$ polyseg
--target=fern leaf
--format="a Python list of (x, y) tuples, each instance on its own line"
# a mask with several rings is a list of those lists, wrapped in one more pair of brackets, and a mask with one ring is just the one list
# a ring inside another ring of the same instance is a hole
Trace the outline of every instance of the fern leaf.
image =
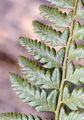
[(77, 47), (76, 43), (74, 42), (75, 43), (71, 43), (69, 51), (69, 55), (73, 53), (73, 51), (75, 51)]
[(40, 12), (43, 17), (47, 20), (49, 20), (49, 21), (54, 23), (57, 27), (69, 27), (71, 22), (71, 13), (68, 14), (68, 15), (65, 13), (63, 13), (57, 9), (44, 5), (41, 5), (40, 8)]
[(61, 73), (59, 69), (58, 68), (53, 71), (52, 76), (49, 70), (46, 70), (40, 67), (36, 64), (34, 63), (36, 62), (33, 62), (22, 56), (19, 58), (19, 64), (21, 68), (21, 69), (25, 75), (25, 78), (29, 80), (30, 81), (34, 81), (36, 86), (42, 85), (41, 86), (41, 88), (50, 89), (55, 89), (59, 90), (60, 83), (61, 77)]
[(46, 0), (52, 3), (51, 4), (55, 5), (56, 7), (67, 8), (73, 9), (75, 1), (71, 0)]
[(37, 32), (37, 34), (41, 40), (45, 42), (46, 43), (48, 43), (54, 47), (55, 45), (55, 47), (60, 45), (61, 46), (66, 46), (66, 43), (68, 39), (68, 31), (67, 27), (63, 33), (62, 33), (53, 29), (52, 28), (41, 23), (37, 21), (34, 21), (33, 24), (34, 30), (36, 34)]
[[(21, 69), (24, 74), (24, 79), (23, 79), (19, 76), (15, 74), (11, 74), (10, 77), (13, 89), (17, 95), (19, 97), (23, 100), (22, 101), (33, 107), (38, 111), (46, 112), (46, 111), (55, 113), (55, 120), (84, 120), (84, 89), (82, 85), (84, 84), (84, 66), (79, 64), (75, 64), (75, 62), (80, 62), (78, 61), (84, 59), (84, 46), (83, 44), (79, 44), (77, 43), (82, 41), (83, 43), (84, 35), (84, 25), (79, 21), (83, 21), (84, 17), (84, 11), (83, 0), (46, 0), (52, 3), (51, 7), (44, 5), (40, 6), (40, 11), (43, 17), (54, 25), (56, 26), (53, 26), (60, 30), (58, 31), (52, 28), (54, 27), (48, 26), (43, 24), (38, 21), (34, 21), (33, 24), (34, 29), (41, 41), (34, 40), (27, 38), (21, 37), (20, 40), (20, 44), (26, 48), (28, 50), (29, 54), (33, 56), (35, 61), (38, 61), (36, 62), (32, 61), (22, 56), (19, 59), (19, 64)], [(16, 119), (16, 115), (17, 116), (17, 120), (18, 119), (39, 120), (41, 118), (37, 117), (29, 116), (17, 114), (11, 115), (10, 116), (10, 112), (7, 119)], [(60, 46), (62, 48), (57, 52), (55, 48), (56, 46)], [(5, 115), (1, 115), (1, 120), (3, 116), (3, 120)], [(21, 118), (18, 117), (19, 115)], [(62, 31), (64, 32), (59, 32)]]
[(39, 117), (35, 117), (31, 115), (28, 115), (16, 113), (3, 113), (1, 114), (0, 115), (0, 120), (43, 120)]
[(55, 107), (54, 105), (56, 104), (56, 100), (57, 94), (56, 90), (51, 91), (48, 96), (46, 92), (46, 91), (42, 89), (41, 91), (40, 89), (35, 87), (36, 86), (32, 86), (26, 81), (28, 80), (20, 79), (22, 78), (14, 74), (11, 74), (10, 77), (12, 85), (12, 87), (18, 96), (25, 102), (31, 106), (36, 108), (37, 111), (55, 111)]
[(69, 53), (69, 60), (73, 61), (77, 60), (84, 59), (84, 49), (81, 45), (81, 47), (79, 47), (72, 52)]
[(81, 68), (76, 68), (73, 74), (69, 76), (68, 75), (66, 79), (71, 82), (75, 84), (76, 85), (84, 84), (84, 67), (79, 67)]
[(84, 109), (84, 89), (80, 88), (81, 89), (77, 89), (75, 88), (71, 94), (70, 96), (70, 93), (68, 91), (68, 87), (65, 87), (67, 88), (63, 88), (65, 89), (64, 92), (65, 92), (64, 95), (63, 103), (67, 105), (71, 110), (78, 110), (79, 108)]
[(60, 113), (59, 120), (84, 120), (84, 113), (79, 111), (75, 112), (77, 111), (70, 112), (69, 114), (66, 114), (66, 112), (62, 106)]
[(73, 37), (74, 40), (84, 40), (84, 25), (80, 25), (80, 23), (76, 23), (74, 28)]
[(64, 102), (65, 99), (70, 97), (69, 85), (65, 85), (64, 87), (63, 94), (63, 104), (65, 101)]
[(29, 39), (27, 38), (23, 38), (23, 36), (20, 40), (21, 45), (26, 47), (28, 49), (28, 53), (29, 51), (33, 56), (34, 54), (34, 57), (37, 61), (38, 59), (40, 63), (41, 62), (45, 68), (48, 68), (59, 67), (57, 68), (61, 67), (63, 61), (64, 53), (65, 49), (63, 47), (59, 52), (58, 51), (56, 55), (56, 50), (52, 48), (52, 49), (44, 44), (40, 42), (39, 42), (36, 40)]
[(81, 18), (83, 21), (84, 17), (84, 7), (82, 1), (83, 0), (79, 0), (77, 11), (77, 13), (76, 18), (80, 20)]
[(69, 76), (73, 74), (75, 68), (73, 64), (72, 63), (68, 63), (70, 64), (67, 64), (67, 67), (66, 76)]

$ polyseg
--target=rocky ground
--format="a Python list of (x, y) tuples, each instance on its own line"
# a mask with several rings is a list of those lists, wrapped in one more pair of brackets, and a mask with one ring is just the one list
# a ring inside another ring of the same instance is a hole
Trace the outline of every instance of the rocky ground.
[[(19, 68), (17, 64), (17, 61), (18, 55), (22, 55), (24, 53), (26, 56), (27, 54), (24, 49), (20, 46), (18, 42), (18, 38), (21, 36), (26, 36), (34, 38), (36, 37), (34, 34), (32, 26), (32, 21), (35, 19), (42, 19), (39, 14), (38, 7), (42, 2), (43, 4), (45, 0), (0, 0), (0, 113), (5, 112), (11, 112), (9, 111), (16, 112), (29, 113), (38, 114), (34, 109), (27, 105), (21, 102), (21, 101), (14, 93), (11, 88), (11, 84), (9, 78), (9, 72), (18, 72)], [(50, 115), (50, 113), (46, 113), (49, 119), (53, 118), (53, 114)]]

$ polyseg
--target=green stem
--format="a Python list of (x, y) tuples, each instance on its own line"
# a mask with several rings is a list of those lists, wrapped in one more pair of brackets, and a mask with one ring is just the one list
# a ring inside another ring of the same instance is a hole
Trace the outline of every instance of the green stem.
[(63, 66), (63, 70), (62, 81), (60, 87), (60, 94), (59, 95), (57, 108), (55, 112), (55, 120), (59, 120), (60, 107), (61, 107), (62, 100), (63, 92), (64, 84), (66, 77), (67, 61), (67, 59), (69, 51), (70, 45), (72, 40), (74, 25), (74, 18), (76, 15), (77, 8), (78, 2), (78, 0), (75, 0), (75, 4), (73, 12), (73, 16), (72, 20), (73, 18), (71, 25), (69, 29), (70, 30), (70, 34), (67, 44), (65, 55)]

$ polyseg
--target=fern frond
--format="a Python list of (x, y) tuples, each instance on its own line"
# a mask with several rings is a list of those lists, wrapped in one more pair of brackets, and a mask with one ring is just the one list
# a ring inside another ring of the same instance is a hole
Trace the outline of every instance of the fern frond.
[(61, 73), (59, 69), (57, 68), (58, 69), (55, 68), (52, 73), (52, 76), (50, 70), (45, 70), (45, 69), (40, 67), (34, 62), (33, 62), (22, 56), (19, 58), (19, 66), (20, 66), (22, 71), (25, 75), (25, 78), (29, 80), (29, 81), (33, 81), (36, 83), (33, 83), (37, 86), (41, 85), (41, 88), (50, 89), (55, 89), (59, 90), (60, 83), (61, 77)]
[(82, 2), (82, 0), (79, 0), (78, 4), (77, 11), (76, 19), (80, 19), (79, 20), (81, 19), (84, 20), (84, 6)]
[(84, 25), (80, 25), (80, 23), (76, 23), (74, 27), (73, 35), (73, 39), (76, 40), (84, 40)]
[(28, 115), (16, 113), (3, 113), (1, 114), (0, 115), (0, 120), (43, 120), (39, 117), (35, 117), (31, 115)]
[(73, 9), (75, 2), (75, 0), (74, 1), (72, 0), (46, 0), (52, 3), (51, 4), (55, 5), (56, 7), (67, 8)]
[(76, 85), (84, 84), (84, 67), (78, 67), (80, 68), (76, 68), (73, 74), (72, 74), (68, 76), (67, 77), (66, 79)]
[(11, 73), (10, 78), (12, 85), (12, 87), (18, 96), (25, 102), (31, 106), (35, 107), (37, 109), (35, 110), (42, 111), (52, 111), (52, 113), (55, 109), (55, 106), (54, 105), (56, 104), (57, 92), (56, 90), (52, 90), (48, 95), (47, 93), (44, 89), (40, 90), (40, 89), (35, 87), (34, 85), (33, 87), (30, 83), (26, 82), (28, 81), (23, 79), (17, 75), (13, 74), (12, 75)]
[(53, 46), (53, 47), (60, 46), (66, 46), (66, 45), (68, 38), (68, 29), (66, 28), (63, 33), (60, 32), (53, 29), (52, 28), (52, 27), (47, 26), (37, 21), (34, 21), (33, 24), (34, 30), (36, 34), (37, 32), (38, 37), (43, 41), (46, 43), (47, 43)]
[(22, 46), (26, 47), (27, 50), (28, 48), (28, 52), (30, 52), (33, 56), (34, 54), (34, 57), (37, 61), (38, 59), (40, 63), (41, 62), (45, 68), (50, 68), (57, 67), (58, 68), (62, 66), (62, 65), (64, 54), (65, 49), (64, 48), (60, 49), (61, 50), (57, 52), (57, 53), (56, 55), (56, 50), (53, 48), (51, 48), (47, 46), (43, 43), (41, 42), (36, 41), (38, 40), (34, 40), (22, 37), (21, 39), (20, 37), (20, 42)]
[(67, 66), (66, 77), (67, 77), (73, 74), (75, 69), (74, 65), (72, 64), (74, 63), (68, 63)]
[(78, 110), (79, 108), (84, 109), (84, 89), (82, 88), (78, 89), (76, 88), (72, 91), (71, 96), (68, 90), (68, 87), (65, 87), (64, 90), (64, 97), (62, 102), (66, 105), (72, 110)]
[(55, 9), (55, 8), (44, 5), (41, 5), (40, 8), (40, 12), (43, 17), (47, 20), (48, 20), (53, 23), (56, 25), (54, 26), (61, 27), (69, 27), (71, 22), (71, 13), (68, 14), (68, 15), (65, 13), (63, 13), (57, 9)]
[(59, 120), (84, 120), (84, 112), (77, 111), (73, 111), (68, 114), (66, 112), (64, 108), (62, 106), (60, 113)]
[(81, 59), (84, 59), (84, 47), (82, 46), (77, 48), (75, 50), (69, 54), (69, 60), (73, 61), (77, 60), (77, 61)]
[[(84, 82), (84, 66), (79, 63), (75, 65), (75, 62), (79, 62), (79, 61), (84, 59), (84, 44), (77, 44), (82, 41), (83, 43), (84, 35), (84, 25), (79, 21), (83, 21), (84, 15), (83, 1), (81, 0), (46, 0), (50, 2), (57, 8), (47, 6), (45, 5), (40, 6), (40, 10), (43, 17), (50, 22), (57, 27), (58, 27), (59, 31), (56, 31), (56, 30), (49, 26), (43, 24), (37, 21), (34, 21), (33, 24), (34, 29), (41, 41), (33, 40), (28, 38), (22, 37), (20, 39), (20, 44), (25, 47), (28, 51), (30, 56), (31, 54), (34, 58), (34, 60), (32, 61), (26, 58), (21, 56), (19, 59), (19, 64), (21, 69), (24, 74), (24, 79), (15, 74), (11, 74), (10, 77), (12, 85), (12, 87), (15, 91), (16, 94), (25, 102), (36, 109), (38, 111), (50, 111), (54, 113), (55, 113), (55, 120), (84, 120), (84, 90), (83, 86)], [(60, 46), (61, 48), (57, 53), (55, 48), (56, 46)], [(37, 119), (32, 116), (32, 118), (28, 118), (32, 120), (32, 119), (37, 120)], [(35, 59), (36, 62), (34, 62)], [(68, 10), (67, 12), (65, 11)]]
[(84, 59), (84, 46), (83, 45), (79, 45), (78, 48), (75, 42), (73, 44), (72, 42), (70, 48), (69, 52), (68, 59), (73, 62), (74, 61), (79, 61), (80, 59)]

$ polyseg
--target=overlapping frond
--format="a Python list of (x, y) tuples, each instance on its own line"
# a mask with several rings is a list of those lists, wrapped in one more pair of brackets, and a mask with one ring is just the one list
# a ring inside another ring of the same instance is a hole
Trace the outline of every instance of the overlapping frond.
[(46, 0), (52, 3), (51, 4), (55, 5), (56, 7), (67, 8), (73, 9), (74, 8), (75, 0), (74, 1), (72, 0)]
[(80, 25), (79, 21), (78, 23), (75, 24), (73, 34), (73, 39), (76, 40), (84, 40), (84, 25)]
[(79, 0), (78, 5), (77, 12), (76, 19), (80, 20), (80, 19), (84, 20), (84, 6), (82, 0)]
[(65, 87), (64, 90), (63, 97), (63, 101), (62, 102), (67, 105), (70, 109), (76, 111), (74, 110), (79, 110), (79, 108), (82, 109), (84, 109), (84, 88), (76, 89), (78, 88), (73, 89), (72, 93), (69, 92), (69, 88), (67, 87)]
[(84, 59), (84, 47), (83, 46), (79, 46), (81, 47), (76, 47), (78, 48), (74, 49), (74, 51), (69, 53), (69, 60), (73, 61), (77, 60), (77, 61), (81, 59)]
[(75, 84), (76, 85), (84, 84), (84, 67), (80, 67), (76, 68), (74, 72), (72, 72), (74, 73), (68, 76), (67, 75), (67, 79), (66, 77), (67, 81), (69, 81)]
[(39, 86), (40, 84), (41, 88), (50, 89), (57, 89), (59, 91), (60, 84), (61, 80), (61, 72), (59, 68), (55, 68), (51, 74), (50, 70), (45, 70), (44, 68), (40, 67), (34, 62), (33, 62), (22, 56), (19, 58), (19, 64), (23, 73), (25, 74), (25, 78), (29, 80), (29, 81), (33, 81), (36, 86)]
[(54, 47), (59, 46), (66, 46), (66, 45), (68, 38), (68, 29), (66, 28), (62, 34), (60, 31), (55, 31), (57, 30), (52, 29), (52, 27), (47, 26), (37, 21), (34, 21), (33, 24), (34, 30), (36, 34), (37, 32), (38, 37), (43, 41), (46, 43), (48, 43)]
[[(81, 64), (82, 63), (75, 64), (75, 62), (79, 62), (80, 60), (84, 60), (84, 44), (77, 44), (77, 43), (82, 41), (83, 43), (84, 37), (84, 24), (79, 21), (84, 21), (84, 7), (83, 0), (46, 0), (48, 1), (52, 4), (51, 6), (43, 5), (40, 6), (40, 12), (43, 17), (50, 22), (51, 25), (53, 24), (53, 27), (52, 26), (44, 25), (43, 23), (36, 21), (33, 22), (33, 25), (35, 33), (37, 34), (40, 39), (39, 41), (23, 37), (20, 38), (20, 44), (25, 47), (28, 51), (29, 54), (33, 56), (34, 60), (32, 61), (22, 56), (19, 59), (19, 65), (24, 75), (24, 79), (15, 74), (11, 74), (10, 76), (12, 87), (17, 95), (25, 102), (36, 109), (38, 111), (50, 111), (55, 113), (55, 120), (84, 120), (84, 87), (83, 89), (84, 81), (84, 66), (79, 64)], [(0, 115), (0, 119), (5, 120), (13, 120), (11, 119), (18, 120), (27, 120), (40, 120), (40, 118), (31, 116), (22, 115), (14, 113), (10, 113), (6, 114), (2, 114)], [(62, 48), (57, 52), (55, 48), (56, 46), (60, 46)], [(56, 28), (56, 30), (52, 28)], [(65, 11), (68, 10), (68, 12)], [(36, 60), (36, 62), (33, 61)]]
[(40, 8), (40, 12), (43, 17), (47, 20), (48, 20), (53, 23), (56, 25), (54, 26), (61, 27), (69, 27), (71, 23), (71, 19), (72, 15), (71, 17), (71, 11), (67, 16), (67, 13), (63, 13), (56, 8), (50, 7), (45, 5), (41, 5)]
[(34, 40), (22, 37), (21, 39), (20, 37), (20, 41), (21, 45), (26, 47), (27, 50), (28, 48), (28, 52), (32, 54), (37, 61), (38, 59), (40, 63), (42, 63), (45, 68), (52, 68), (57, 67), (58, 68), (62, 66), (63, 59), (64, 57), (64, 53), (65, 49), (63, 48), (59, 51), (56, 53), (56, 50), (54, 48), (50, 48), (50, 47), (41, 42), (39, 42), (36, 40)]
[(41, 90), (37, 87), (33, 86), (29, 83), (28, 82), (28, 81), (23, 79), (17, 75), (13, 74), (11, 74), (10, 77), (12, 85), (13, 90), (14, 90), (19, 97), (25, 102), (31, 106), (36, 108), (36, 110), (41, 111), (54, 111), (55, 109), (56, 100), (57, 96), (57, 92), (56, 90), (52, 90), (48, 95), (47, 92), (43, 89)]
[(0, 120), (43, 120), (39, 117), (35, 117), (31, 115), (28, 115), (16, 113), (3, 113), (1, 114), (0, 115)]
[(62, 106), (60, 113), (59, 120), (84, 120), (84, 112), (75, 111), (71, 112), (68, 114), (66, 112), (64, 108)]

